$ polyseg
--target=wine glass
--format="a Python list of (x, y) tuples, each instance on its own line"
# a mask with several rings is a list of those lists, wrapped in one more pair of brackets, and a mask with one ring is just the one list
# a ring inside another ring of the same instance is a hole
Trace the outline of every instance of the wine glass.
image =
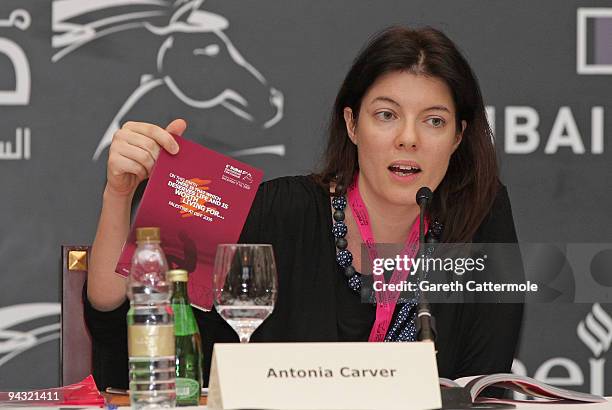
[(277, 292), (277, 274), (272, 245), (266, 244), (219, 244), (217, 250), (213, 274), (214, 305), (220, 316), (226, 320), (239, 336), (241, 343), (248, 343), (252, 334), (273, 311)]

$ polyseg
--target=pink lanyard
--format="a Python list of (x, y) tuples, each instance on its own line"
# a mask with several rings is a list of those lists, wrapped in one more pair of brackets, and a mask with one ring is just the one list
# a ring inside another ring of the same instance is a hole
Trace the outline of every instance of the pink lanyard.
[[(357, 175), (355, 178), (354, 183), (349, 187), (347, 192), (348, 200), (363, 241), (368, 251), (370, 262), (377, 258), (377, 252), (367, 210), (359, 191)], [(376, 318), (369, 337), (370, 342), (383, 342), (391, 322), (400, 291), (375, 291), (377, 304), (376, 309)], [(419, 220), (418, 216), (412, 226), (405, 245), (401, 253), (401, 257), (407, 256), (411, 260), (417, 255), (419, 244)], [(409, 270), (398, 270), (396, 269), (390, 279), (390, 284), (397, 284), (405, 280), (409, 274)], [(425, 231), (427, 230), (428, 222), (425, 218)], [(384, 282), (384, 276), (380, 275), (380, 280)]]

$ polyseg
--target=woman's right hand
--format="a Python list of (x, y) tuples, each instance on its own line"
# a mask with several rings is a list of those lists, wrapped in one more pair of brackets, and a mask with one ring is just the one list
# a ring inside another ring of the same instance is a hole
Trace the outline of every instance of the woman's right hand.
[(114, 135), (109, 151), (107, 170), (107, 182), (106, 189), (108, 193), (119, 196), (131, 196), (140, 182), (148, 178), (157, 159), (161, 148), (172, 154), (178, 153), (179, 149), (178, 143), (174, 139), (170, 133), (182, 135), (188, 125), (181, 119), (175, 119), (164, 129), (154, 124), (130, 121), (125, 123)]

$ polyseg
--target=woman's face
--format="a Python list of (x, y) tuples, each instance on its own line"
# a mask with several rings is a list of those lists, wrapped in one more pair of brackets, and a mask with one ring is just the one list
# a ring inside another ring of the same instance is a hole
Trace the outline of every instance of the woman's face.
[(460, 143), (466, 122), (462, 122), (462, 130), (456, 130), (455, 109), (450, 91), (446, 84), (437, 78), (397, 71), (379, 77), (363, 97), (358, 118), (355, 123), (351, 108), (344, 108), (344, 116), (349, 136), (358, 149), (358, 158), (360, 170), (360, 188), (393, 205), (414, 205), (416, 193), (420, 187), (428, 186), (433, 192), (444, 178), (452, 154)]

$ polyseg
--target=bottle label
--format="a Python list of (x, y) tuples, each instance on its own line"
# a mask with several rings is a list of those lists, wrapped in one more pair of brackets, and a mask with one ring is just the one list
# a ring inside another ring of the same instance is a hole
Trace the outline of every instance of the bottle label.
[(199, 333), (199, 329), (192, 310), (191, 306), (187, 304), (172, 304), (172, 309), (174, 313), (175, 327), (175, 336), (185, 336)]
[(186, 399), (191, 399), (196, 402), (199, 400), (200, 394), (200, 387), (199, 383), (195, 380), (187, 378), (176, 377), (176, 389), (177, 401), (183, 401)]
[(128, 326), (128, 353), (130, 357), (144, 357), (167, 356), (175, 356), (175, 346), (174, 325), (164, 325), (132, 325)]

